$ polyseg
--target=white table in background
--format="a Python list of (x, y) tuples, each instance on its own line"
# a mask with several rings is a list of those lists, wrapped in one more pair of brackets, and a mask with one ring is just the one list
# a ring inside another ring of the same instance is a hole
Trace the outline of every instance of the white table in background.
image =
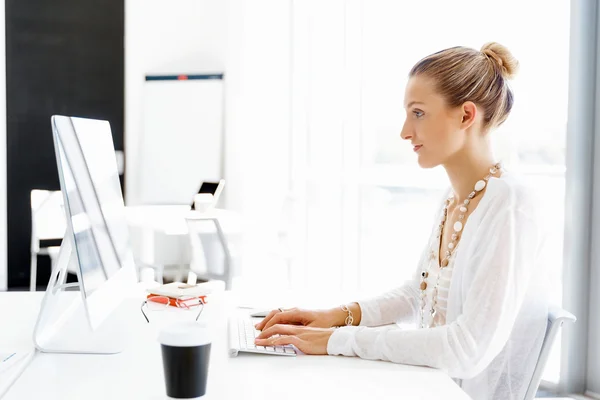
[[(393, 398), (414, 399), (468, 399), (467, 395), (444, 373), (434, 369), (343, 357), (313, 356), (281, 357), (243, 354), (232, 359), (227, 354), (227, 317), (234, 312), (232, 294), (227, 291), (212, 298), (201, 318), (210, 322), (214, 329), (214, 340), (211, 355), (208, 389), (206, 399), (304, 399), (308, 398), (373, 399)], [(122, 353), (115, 355), (36, 354), (31, 363), (7, 393), (4, 400), (43, 399), (47, 400), (92, 399), (166, 399), (164, 385), (160, 347), (156, 340), (158, 328), (165, 318), (194, 318), (187, 311), (173, 310), (163, 315), (153, 312), (150, 316), (152, 324), (146, 323), (140, 312), (140, 298), (127, 300), (121, 310), (127, 317), (127, 347)], [(21, 347), (31, 344), (32, 333), (43, 293), (8, 292), (0, 294), (0, 317), (3, 322), (0, 332), (0, 344)]]
[[(191, 252), (186, 217), (200, 214), (191, 210), (185, 205), (147, 205), (145, 206), (126, 206), (126, 214), (127, 222), (130, 228), (132, 249), (137, 262), (152, 266), (188, 266), (191, 261)], [(234, 238), (240, 236), (242, 231), (242, 223), (239, 214), (229, 210), (215, 209), (210, 212), (210, 215), (217, 217), (231, 245)], [(204, 242), (209, 244), (204, 250), (209, 263), (216, 261), (221, 253), (220, 243), (214, 225), (206, 223), (206, 236)]]

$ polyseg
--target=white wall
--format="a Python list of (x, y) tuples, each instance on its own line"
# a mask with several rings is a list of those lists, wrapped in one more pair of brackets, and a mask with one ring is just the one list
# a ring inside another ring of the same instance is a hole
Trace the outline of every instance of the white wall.
[(6, 176), (7, 172), (6, 151), (6, 84), (5, 61), (5, 2), (2, 1), (0, 7), (0, 52), (1, 56), (0, 67), (0, 291), (6, 290), (7, 286), (7, 195)]
[(278, 219), (281, 215), (282, 200), (289, 186), (290, 145), (291, 23), (291, 1), (277, 0), (263, 0), (241, 1), (229, 2), (234, 9), (229, 11), (226, 68), (227, 87), (226, 154), (226, 175), (230, 183), (228, 205), (242, 212), (246, 222), (246, 232), (243, 250), (244, 260), (242, 273), (246, 278), (255, 277), (255, 281), (247, 279), (247, 283), (256, 287), (261, 284), (266, 284), (273, 278), (279, 282), (286, 279), (286, 271), (282, 262), (271, 254), (278, 247), (274, 235)]
[(290, 0), (228, 0), (226, 12), (227, 25), (225, 55), (225, 137), (225, 174), (227, 181), (227, 207), (243, 212), (249, 218), (260, 215), (278, 218), (280, 209), (279, 204), (289, 185), (290, 85), (290, 35), (291, 29)]

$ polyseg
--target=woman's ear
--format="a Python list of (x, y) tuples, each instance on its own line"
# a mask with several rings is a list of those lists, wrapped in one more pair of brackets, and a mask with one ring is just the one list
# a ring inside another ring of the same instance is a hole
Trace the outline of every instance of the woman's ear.
[(467, 129), (474, 124), (476, 119), (478, 110), (476, 105), (472, 101), (468, 101), (463, 104), (461, 109), (462, 113), (462, 117), (461, 126), (462, 129)]

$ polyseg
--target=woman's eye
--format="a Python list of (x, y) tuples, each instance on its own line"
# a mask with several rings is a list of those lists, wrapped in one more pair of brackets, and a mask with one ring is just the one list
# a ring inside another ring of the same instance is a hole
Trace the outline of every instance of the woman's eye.
[(414, 114), (416, 118), (420, 118), (422, 117), (424, 113), (422, 111), (414, 110), (413, 113)]

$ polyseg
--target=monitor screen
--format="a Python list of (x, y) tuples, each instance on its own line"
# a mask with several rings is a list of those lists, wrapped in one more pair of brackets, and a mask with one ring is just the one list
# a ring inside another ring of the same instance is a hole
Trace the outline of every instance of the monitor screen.
[(52, 119), (61, 185), (65, 195), (65, 209), (73, 231), (74, 245), (81, 275), (81, 280), (86, 296), (90, 295), (122, 267), (134, 263), (129, 244), (129, 235), (111, 131), (109, 122), (104, 121), (70, 117), (57, 116)]
[(220, 182), (203, 182), (198, 192), (199, 193), (207, 193), (212, 194), (214, 195), (218, 187), (219, 183)]

